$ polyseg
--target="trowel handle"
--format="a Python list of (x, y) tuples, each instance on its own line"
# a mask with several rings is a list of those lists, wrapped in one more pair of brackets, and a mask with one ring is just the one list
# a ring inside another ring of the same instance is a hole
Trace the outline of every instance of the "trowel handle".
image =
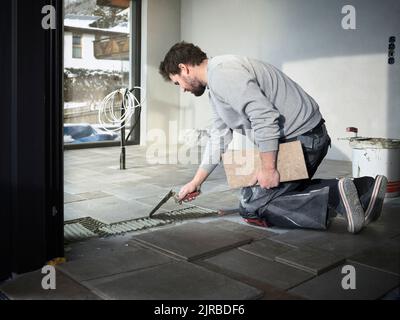
[(184, 198), (179, 201), (181, 202), (187, 200), (191, 200), (195, 198), (201, 193), (199, 189), (198, 191), (195, 191), (187, 194)]

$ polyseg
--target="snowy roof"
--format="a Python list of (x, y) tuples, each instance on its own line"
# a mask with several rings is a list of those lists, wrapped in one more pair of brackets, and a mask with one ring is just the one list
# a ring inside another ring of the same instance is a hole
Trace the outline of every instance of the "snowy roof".
[(102, 17), (96, 16), (71, 15), (65, 15), (64, 22), (64, 27), (76, 28), (94, 31), (111, 32), (120, 33), (124, 33), (129, 34), (128, 22), (122, 22), (114, 27), (105, 29), (106, 28), (98, 28), (92, 27), (89, 25), (101, 18)]

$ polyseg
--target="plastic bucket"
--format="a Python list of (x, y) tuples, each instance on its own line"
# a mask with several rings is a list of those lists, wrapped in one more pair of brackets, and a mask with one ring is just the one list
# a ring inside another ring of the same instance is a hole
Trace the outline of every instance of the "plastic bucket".
[(396, 197), (400, 196), (400, 139), (368, 138), (353, 138), (349, 141), (352, 148), (352, 171), (353, 177), (369, 176), (374, 177), (377, 175), (383, 175), (387, 177), (388, 183), (386, 197)]

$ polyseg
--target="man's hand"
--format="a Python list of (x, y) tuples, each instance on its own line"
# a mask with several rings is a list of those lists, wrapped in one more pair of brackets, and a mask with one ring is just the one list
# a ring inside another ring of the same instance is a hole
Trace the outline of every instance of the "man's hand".
[[(194, 192), (198, 190), (198, 185), (192, 181), (182, 187), (178, 195), (179, 200), (181, 200), (188, 194)], [(191, 201), (195, 199), (196, 198), (191, 198), (191, 199), (187, 201)]]
[(260, 169), (258, 172), (256, 177), (259, 184), (261, 188), (265, 188), (268, 189), (273, 188), (278, 186), (280, 182), (280, 176), (279, 172), (275, 169)]

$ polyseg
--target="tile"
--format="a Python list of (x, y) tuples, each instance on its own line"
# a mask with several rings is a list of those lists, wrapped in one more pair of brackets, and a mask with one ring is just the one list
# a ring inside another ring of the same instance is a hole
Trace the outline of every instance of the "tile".
[(86, 199), (78, 195), (70, 194), (66, 192), (64, 192), (64, 203), (69, 203), (73, 202), (82, 201)]
[(161, 250), (176, 256), (190, 261), (214, 254), (235, 247), (251, 242), (252, 238), (245, 235), (232, 232), (216, 227), (197, 222), (191, 222), (168, 228), (165, 228), (135, 236), (132, 239)]
[(381, 245), (373, 248), (367, 249), (358, 254), (348, 258), (348, 261), (353, 262), (378, 269), (383, 271), (390, 272), (395, 274), (400, 275), (400, 242), (393, 240), (389, 240)]
[(120, 250), (97, 256), (84, 258), (68, 262), (58, 266), (58, 269), (80, 282), (113, 275), (151, 267), (158, 265), (165, 264), (172, 261), (172, 259), (160, 253), (152, 251), (148, 249), (140, 248), (133, 248), (130, 250)]
[(111, 194), (100, 191), (92, 191), (94, 192), (89, 192), (77, 194), (77, 196), (81, 197), (86, 200), (102, 198), (112, 196)]
[(217, 192), (206, 194), (202, 194), (197, 198), (193, 202), (194, 205), (216, 210), (225, 209), (225, 210), (230, 209), (235, 209), (239, 208), (239, 204), (238, 191), (232, 190), (228, 190), (230, 191)]
[(86, 284), (105, 299), (164, 300), (241, 300), (256, 299), (262, 297), (262, 291), (222, 275), (187, 262), (181, 261), (138, 271), (122, 275), (91, 281)]
[(310, 248), (297, 248), (288, 251), (282, 254), (276, 256), (275, 260), (278, 262), (284, 263), (290, 266), (318, 275), (326, 271), (335, 267), (345, 260), (343, 256), (338, 256), (332, 253), (322, 250)]
[(294, 246), (289, 245), (273, 241), (269, 239), (263, 239), (265, 240), (255, 241), (248, 245), (242, 246), (238, 249), (265, 259), (273, 261), (275, 260), (276, 256), (281, 255), (295, 248)]
[(222, 273), (224, 272), (231, 273), (252, 279), (254, 281), (271, 285), (280, 289), (286, 290), (295, 286), (313, 277), (313, 274), (276, 262), (267, 260), (241, 250), (234, 249), (203, 260), (205, 263), (219, 268)]
[(355, 269), (355, 289), (344, 290), (342, 286), (342, 281), (347, 281), (348, 273), (342, 273), (343, 264), (290, 290), (289, 292), (302, 296), (308, 299), (335, 300), (364, 300), (379, 299), (394, 288), (399, 285), (400, 278), (398, 276), (354, 263), (347, 262), (346, 265), (352, 265)]
[(44, 290), (41, 285), (44, 276), (46, 275), (41, 273), (41, 269), (30, 273), (26, 273), (13, 280), (7, 281), (0, 286), (0, 291), (4, 292), (10, 300), (99, 300), (100, 298), (88, 289), (72, 279), (58, 270), (56, 270), (56, 289), (52, 290)]
[(131, 182), (123, 182), (119, 184), (111, 184), (103, 189), (105, 192), (109, 193), (122, 200), (129, 201), (152, 196), (157, 197), (164, 196), (172, 188), (164, 188), (154, 184), (144, 183), (139, 184)]
[(275, 233), (273, 233), (265, 229), (259, 228), (254, 227), (239, 223), (234, 222), (224, 219), (215, 219), (215, 221), (208, 222), (207, 224), (209, 224), (225, 230), (231, 231), (243, 234), (248, 236), (254, 239), (255, 240), (259, 240), (267, 238), (275, 235)]
[(64, 246), (65, 254), (67, 261), (73, 261), (78, 259), (94, 257), (102, 256), (114, 253), (115, 252), (121, 252), (130, 251), (134, 249), (139, 248), (141, 246), (129, 243), (132, 236), (125, 234), (111, 237), (101, 238), (94, 238), (79, 242), (73, 242), (68, 244)]
[(95, 219), (108, 224), (136, 218), (147, 217), (153, 207), (133, 200), (125, 201), (113, 196), (108, 197), (83, 201), (66, 204), (64, 207), (67, 215), (76, 217), (78, 214), (81, 217), (85, 217), (89, 216)]

